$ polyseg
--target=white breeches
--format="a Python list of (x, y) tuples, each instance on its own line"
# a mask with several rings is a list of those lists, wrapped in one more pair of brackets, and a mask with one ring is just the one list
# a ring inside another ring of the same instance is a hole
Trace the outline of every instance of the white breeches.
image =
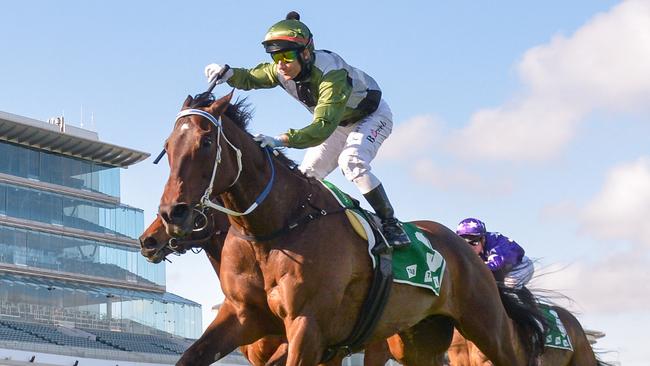
[(307, 149), (303, 160), (299, 168), (304, 173), (318, 179), (323, 179), (338, 166), (342, 171), (346, 178), (354, 183), (363, 194), (367, 193), (382, 183), (371, 172), (370, 162), (374, 159), (381, 145), (390, 134), (393, 126), (392, 113), (387, 103), (382, 99), (377, 110), (360, 121), (351, 125), (337, 127), (330, 137), (321, 144)]
[(520, 288), (528, 283), (532, 279), (534, 272), (534, 265), (531, 259), (525, 256), (522, 258), (522, 262), (517, 265), (508, 273), (506, 275), (504, 279), (504, 283), (507, 287), (516, 288)]

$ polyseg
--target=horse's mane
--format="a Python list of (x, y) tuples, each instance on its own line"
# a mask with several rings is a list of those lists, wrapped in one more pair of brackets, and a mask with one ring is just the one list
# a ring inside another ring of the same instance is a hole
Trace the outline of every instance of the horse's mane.
[[(238, 127), (250, 135), (248, 128), (249, 123), (252, 119), (254, 113), (251, 103), (248, 102), (246, 97), (242, 98), (237, 98), (235, 102), (229, 104), (224, 114)], [(214, 95), (210, 93), (202, 93), (197, 95), (196, 95), (190, 105), (190, 108), (201, 108), (206, 107), (215, 101)], [(297, 174), (304, 176), (296, 167), (298, 166), (293, 160), (289, 158), (281, 151), (275, 150), (278, 154), (274, 154), (277, 159)]]

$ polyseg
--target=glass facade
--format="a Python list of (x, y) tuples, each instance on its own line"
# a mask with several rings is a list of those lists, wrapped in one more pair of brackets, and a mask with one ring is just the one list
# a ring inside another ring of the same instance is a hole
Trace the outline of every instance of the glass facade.
[(78, 189), (101, 193), (116, 197), (120, 197), (119, 168), (107, 166), (83, 160), (38, 150), (6, 142), (0, 140), (0, 173), (16, 176)]
[(153, 265), (147, 262), (139, 252), (139, 248), (107, 243), (99, 241), (72, 237), (31, 230), (22, 229), (0, 225), (0, 263), (23, 266), (69, 273), (99, 277), (143, 285), (165, 286), (165, 264)]
[(124, 236), (137, 239), (144, 229), (143, 224), (143, 211), (126, 206), (93, 201), (35, 189), (0, 183), (0, 213), (8, 216), (50, 224), (100, 233)]
[[(80, 159), (0, 141), (0, 173), (21, 178), (48, 183), (67, 188), (60, 191), (21, 186), (20, 181), (0, 183), (0, 316), (16, 317), (25, 320), (56, 324), (62, 321), (74, 323), (75, 327), (119, 330), (140, 333), (150, 333), (159, 330), (189, 338), (197, 338), (201, 333), (201, 306), (196, 303), (164, 291), (165, 281), (165, 264), (149, 264), (140, 254), (136, 240), (144, 229), (143, 211), (118, 203), (110, 203), (79, 191), (81, 198), (72, 193), (77, 190), (108, 195), (120, 200), (120, 169)], [(54, 226), (50, 230), (39, 228), (20, 228), (13, 226), (7, 218), (26, 220), (26, 226), (36, 222)], [(99, 234), (102, 240), (85, 237), (71, 228)], [(93, 283), (93, 277), (102, 279), (102, 283)]]
[(172, 294), (129, 290), (118, 288), (75, 283), (59, 280), (17, 275), (0, 272), (0, 314), (17, 317), (23, 320), (34, 320), (52, 323), (63, 321), (74, 322), (78, 328), (120, 329), (137, 332), (142, 325), (165, 331), (169, 333), (188, 338), (197, 338), (202, 330), (200, 305)]

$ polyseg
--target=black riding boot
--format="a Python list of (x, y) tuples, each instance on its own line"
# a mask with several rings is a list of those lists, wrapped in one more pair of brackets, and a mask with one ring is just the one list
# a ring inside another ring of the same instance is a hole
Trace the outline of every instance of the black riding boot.
[(364, 195), (364, 196), (382, 222), (382, 230), (388, 244), (395, 249), (405, 248), (409, 246), (411, 242), (398, 220), (394, 216), (394, 211), (382, 185), (380, 185)]

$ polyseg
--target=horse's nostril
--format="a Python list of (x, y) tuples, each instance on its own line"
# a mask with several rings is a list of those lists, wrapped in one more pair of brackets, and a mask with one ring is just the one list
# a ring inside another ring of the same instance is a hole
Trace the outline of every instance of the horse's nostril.
[(142, 246), (147, 249), (154, 249), (156, 248), (158, 244), (155, 238), (151, 237), (147, 237), (142, 243)]
[(176, 222), (180, 222), (187, 218), (187, 216), (189, 212), (189, 206), (186, 204), (176, 204), (172, 209), (170, 215), (172, 221)]

